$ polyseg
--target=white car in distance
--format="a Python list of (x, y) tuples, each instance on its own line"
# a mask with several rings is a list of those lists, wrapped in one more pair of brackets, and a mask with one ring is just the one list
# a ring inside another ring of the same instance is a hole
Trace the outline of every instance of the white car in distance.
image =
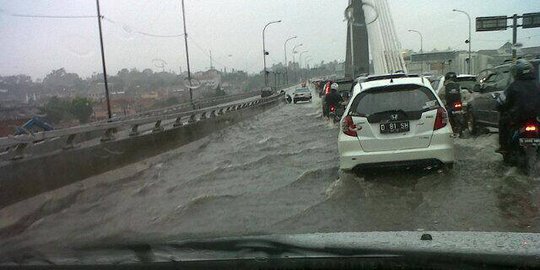
[(356, 169), (375, 167), (421, 165), (444, 165), (451, 169), (455, 160), (453, 134), (446, 111), (440, 99), (433, 90), (429, 81), (423, 77), (393, 74), (386, 76), (373, 76), (366, 81), (356, 85), (351, 99), (341, 120), (341, 129), (338, 136), (338, 148), (340, 156), (340, 168), (346, 171)]

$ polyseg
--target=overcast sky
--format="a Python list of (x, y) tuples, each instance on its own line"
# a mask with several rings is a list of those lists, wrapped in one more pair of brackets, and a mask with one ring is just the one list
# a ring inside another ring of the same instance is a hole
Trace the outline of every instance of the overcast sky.
[[(272, 25), (267, 28), (267, 49), (270, 53), (268, 64), (284, 62), (283, 42), (289, 37), (297, 35), (297, 39), (289, 42), (289, 60), (293, 59), (290, 50), (294, 45), (301, 43), (311, 58), (311, 63), (344, 59), (346, 36), (346, 24), (343, 20), (343, 11), (349, 0), (185, 0), (191, 65), (194, 71), (206, 69), (211, 65), (207, 51), (211, 50), (215, 60), (214, 66), (219, 69), (225, 67), (257, 72), (262, 69), (262, 29), (266, 22), (281, 19), (282, 23)], [(27, 18), (15, 17), (9, 14), (64, 15), (96, 15), (95, 0), (0, 0), (0, 75), (28, 74), (35, 78), (42, 77), (53, 69), (64, 67), (67, 71), (86, 76), (101, 71), (97, 18), (62, 19)], [(121, 68), (150, 68), (158, 72), (164, 66), (166, 70), (180, 71), (186, 68), (185, 51), (183, 37), (149, 37), (136, 32), (160, 35), (175, 35), (183, 33), (180, 0), (101, 0), (101, 13), (107, 20), (103, 21), (105, 49), (108, 72), (113, 75)], [(526, 12), (540, 12), (540, 0), (388, 0), (400, 43), (403, 48), (418, 50), (420, 46), (419, 36), (406, 30), (413, 29), (421, 31), (424, 37), (424, 50), (439, 49), (467, 49), (466, 43), (468, 22), (464, 14), (452, 12), (453, 7), (470, 12), (474, 29), (474, 17), (519, 14)], [(511, 39), (511, 30), (497, 32), (472, 32), (473, 50), (496, 48)], [(518, 29), (518, 41), (527, 46), (540, 46), (540, 28), (532, 29)]]

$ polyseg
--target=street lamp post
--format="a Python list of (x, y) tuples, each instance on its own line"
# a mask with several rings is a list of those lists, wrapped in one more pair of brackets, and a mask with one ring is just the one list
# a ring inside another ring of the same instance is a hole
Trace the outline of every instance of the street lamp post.
[(312, 59), (310, 55), (309, 54), (306, 58), (305, 56), (304, 63), (304, 68), (308, 68), (307, 64), (309, 60), (311, 60)]
[(465, 42), (468, 43), (468, 74), (471, 74), (471, 64), (472, 60), (471, 55), (471, 19), (469, 14), (463, 10), (453, 9), (454, 12), (459, 12), (465, 14), (468, 18), (469, 25), (469, 29), (468, 40)]
[(300, 74), (302, 77), (302, 70), (301, 63), (302, 55), (307, 52), (309, 51), (307, 50), (303, 50), (305, 51), (300, 52), (299, 59), (299, 65), (301, 74)]
[(304, 65), (307, 70), (306, 73), (306, 77), (309, 77), (310, 75), (310, 69), (309, 64), (312, 59), (311, 56), (308, 55), (305, 59), (304, 61)]
[(288, 41), (292, 40), (297, 38), (297, 36), (295, 36), (288, 38), (284, 43), (284, 53), (285, 63), (284, 61), (285, 69), (286, 82), (288, 85), (288, 70), (287, 53), (286, 46)]
[(293, 63), (295, 63), (295, 54), (297, 53), (296, 48), (303, 46), (302, 42), (301, 44), (296, 44), (298, 45), (294, 46), (292, 51), (293, 55)]
[(297, 44), (297, 45), (293, 47), (292, 51), (293, 57), (293, 71), (294, 71), (293, 73), (296, 78), (298, 74), (297, 75), (296, 69), (295, 62), (296, 64), (295, 54), (297, 54), (296, 48), (297, 49), (299, 47), (303, 46), (302, 42), (301, 44)]
[[(420, 53), (423, 53), (423, 36), (420, 31), (415, 30), (411, 29), (407, 31), (412, 32), (419, 34), (420, 38)], [(421, 68), (421, 73), (423, 73), (424, 69), (423, 71), (424, 66), (424, 62), (422, 59)]]
[(265, 42), (265, 31), (266, 29), (270, 24), (279, 23), (282, 21), (280, 20), (276, 21), (272, 21), (266, 24), (263, 29), (262, 33), (263, 45), (263, 56), (264, 68), (264, 72), (265, 86), (268, 86), (268, 75), (266, 65), (266, 55), (269, 53), (266, 51)]
[(303, 50), (305, 51), (300, 52), (299, 57), (299, 66), (301, 69), (301, 62), (302, 56), (303, 54), (308, 52), (308, 50)]

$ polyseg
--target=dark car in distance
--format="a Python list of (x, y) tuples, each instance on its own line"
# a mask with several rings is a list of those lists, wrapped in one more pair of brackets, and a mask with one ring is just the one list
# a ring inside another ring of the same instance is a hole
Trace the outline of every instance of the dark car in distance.
[[(497, 97), (514, 81), (510, 71), (511, 63), (509, 62), (489, 69), (483, 70), (478, 74), (476, 82), (472, 90), (473, 91), (471, 100), (468, 105), (467, 128), (471, 134), (478, 134), (484, 127), (491, 127), (498, 128), (499, 118), (499, 113), (497, 109)], [(529, 60), (534, 67), (534, 69), (536, 80), (539, 81), (540, 73), (539, 69), (540, 59)]]
[(295, 104), (300, 101), (306, 101), (311, 102), (312, 100), (312, 96), (311, 91), (307, 88), (303, 87), (305, 88), (299, 88), (295, 89), (293, 96), (293, 101)]

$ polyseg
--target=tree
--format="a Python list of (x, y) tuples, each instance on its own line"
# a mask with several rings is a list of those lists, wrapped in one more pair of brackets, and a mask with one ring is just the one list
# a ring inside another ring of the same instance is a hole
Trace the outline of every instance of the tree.
[(51, 122), (55, 124), (68, 117), (69, 117), (71, 104), (67, 100), (61, 99), (55, 96), (48, 100), (48, 101), (44, 106), (40, 108), (41, 113), (46, 114), (46, 118)]
[(74, 117), (79, 120), (80, 123), (86, 123), (88, 122), (93, 111), (92, 104), (90, 100), (86, 98), (77, 97), (70, 101), (66, 99), (62, 99), (57, 96), (50, 98), (44, 106), (40, 108), (40, 113), (46, 114), (46, 118), (51, 122), (55, 124), (67, 119), (71, 119)]
[(31, 77), (27, 75), (19, 74), (21, 75), (7, 76), (0, 76), (0, 89), (7, 90), (8, 92), (7, 96), (14, 99), (24, 100), (25, 96), (30, 94), (35, 91), (40, 91), (40, 84), (33, 83)]
[(42, 83), (47, 89), (55, 91), (76, 90), (83, 90), (84, 86), (83, 80), (75, 73), (67, 73), (64, 68), (60, 68), (62, 69), (54, 70), (45, 76)]
[(86, 98), (77, 97), (71, 101), (70, 112), (78, 119), (80, 123), (87, 123), (89, 120), (93, 112), (91, 99), (90, 100)]

